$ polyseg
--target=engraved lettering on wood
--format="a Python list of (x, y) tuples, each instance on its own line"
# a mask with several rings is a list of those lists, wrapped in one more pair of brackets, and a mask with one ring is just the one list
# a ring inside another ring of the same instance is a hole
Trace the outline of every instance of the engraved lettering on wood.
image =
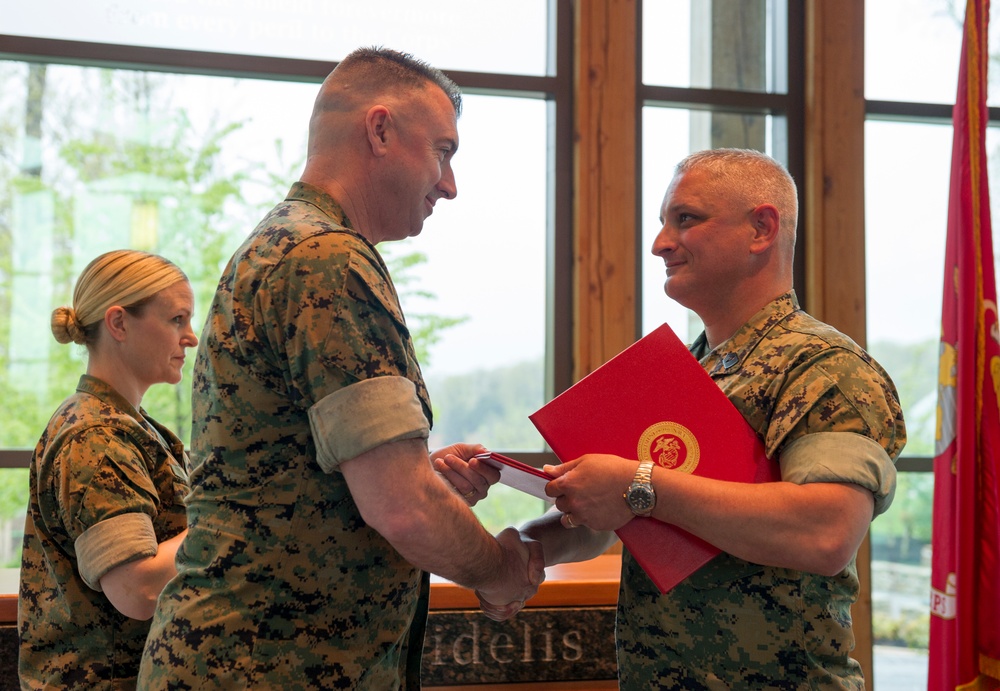
[(542, 681), (582, 679), (612, 679), (616, 677), (614, 638), (614, 608), (526, 609), (508, 622), (493, 622), (477, 612), (467, 611), (431, 612), (425, 638), (422, 678), (425, 685), (441, 685), (504, 681)]
[[(443, 626), (437, 624), (431, 637), (433, 648), (431, 655), (432, 665), (476, 665), (483, 664), (482, 650), (486, 648), (489, 661), (503, 665), (514, 661), (515, 640), (509, 633), (484, 634), (480, 622), (473, 621), (468, 632), (457, 635), (449, 645), (448, 635)], [(579, 661), (584, 654), (580, 630), (574, 629), (565, 632), (555, 641), (554, 622), (546, 622), (544, 631), (536, 631), (526, 622), (521, 625), (520, 647), (520, 662), (554, 662), (557, 658), (566, 661)]]

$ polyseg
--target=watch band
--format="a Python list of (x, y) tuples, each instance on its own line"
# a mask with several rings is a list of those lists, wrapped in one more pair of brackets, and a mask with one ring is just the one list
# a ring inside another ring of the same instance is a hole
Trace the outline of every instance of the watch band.
[(651, 477), (654, 463), (650, 460), (640, 462), (634, 478), (633, 483), (647, 484), (651, 484)]
[(651, 480), (653, 465), (653, 461), (649, 460), (640, 462), (632, 482), (624, 494), (624, 498), (631, 511), (637, 516), (649, 516), (655, 506), (656, 496)]

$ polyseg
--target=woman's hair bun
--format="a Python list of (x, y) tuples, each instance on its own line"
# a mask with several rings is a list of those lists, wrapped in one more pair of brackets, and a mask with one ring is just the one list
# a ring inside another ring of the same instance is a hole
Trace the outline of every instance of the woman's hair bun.
[(55, 309), (52, 314), (51, 323), (51, 330), (56, 340), (60, 343), (64, 344), (72, 342), (79, 344), (86, 344), (86, 335), (78, 320), (76, 313), (71, 307), (63, 306)]

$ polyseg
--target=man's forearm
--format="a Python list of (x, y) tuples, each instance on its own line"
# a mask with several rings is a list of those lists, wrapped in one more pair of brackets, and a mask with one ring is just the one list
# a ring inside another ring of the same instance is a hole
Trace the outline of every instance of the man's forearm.
[(617, 536), (612, 532), (602, 532), (583, 527), (568, 530), (560, 522), (561, 512), (553, 508), (541, 516), (522, 525), (519, 530), (525, 536), (542, 544), (546, 567), (556, 564), (583, 561), (593, 558), (603, 553), (617, 541)]
[[(527, 563), (528, 548), (518, 543), (519, 554), (512, 553), (513, 543), (505, 548), (485, 530), (463, 501), (441, 481), (432, 469), (425, 445), (415, 439), (385, 444), (343, 464), (341, 468), (364, 520), (385, 538), (411, 564), (472, 589), (494, 592), (519, 600), (532, 594)], [(542, 575), (540, 565), (536, 575), (539, 583)]]

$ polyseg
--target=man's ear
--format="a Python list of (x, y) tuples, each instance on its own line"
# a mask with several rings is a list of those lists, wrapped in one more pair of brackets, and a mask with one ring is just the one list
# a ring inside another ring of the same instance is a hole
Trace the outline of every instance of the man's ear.
[(761, 253), (773, 245), (778, 238), (780, 227), (780, 217), (777, 208), (770, 204), (763, 204), (756, 207), (750, 212), (749, 217), (754, 233), (750, 248), (751, 253)]
[(125, 340), (127, 331), (125, 325), (125, 309), (119, 306), (112, 306), (106, 310), (104, 318), (104, 323), (107, 330), (113, 339), (118, 342), (122, 342)]
[(383, 105), (375, 105), (368, 110), (365, 120), (366, 134), (374, 156), (381, 157), (385, 155), (393, 124), (392, 116), (388, 108)]

